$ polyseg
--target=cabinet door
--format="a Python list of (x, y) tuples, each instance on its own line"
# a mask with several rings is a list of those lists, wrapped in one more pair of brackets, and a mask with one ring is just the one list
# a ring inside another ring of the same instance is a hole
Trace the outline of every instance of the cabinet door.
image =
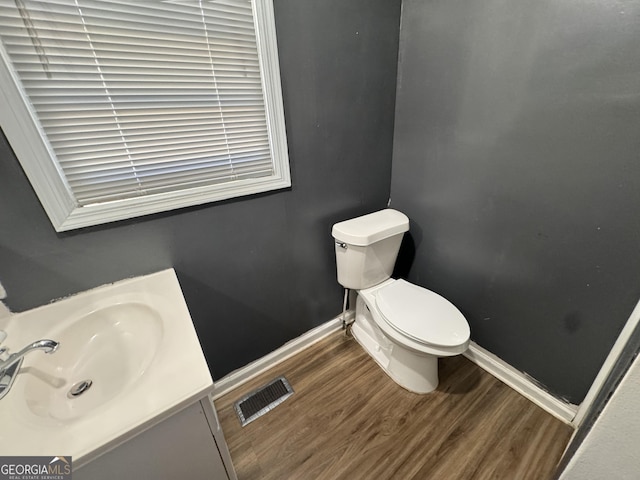
[(220, 456), (217, 446), (206, 418), (199, 402), (185, 409), (77, 470), (73, 472), (73, 480), (139, 480), (143, 479), (166, 480), (186, 479), (193, 480), (228, 480), (228, 476)]

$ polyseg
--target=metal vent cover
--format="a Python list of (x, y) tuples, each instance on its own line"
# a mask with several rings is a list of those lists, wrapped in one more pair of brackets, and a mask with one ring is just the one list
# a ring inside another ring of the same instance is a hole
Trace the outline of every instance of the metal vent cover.
[(270, 411), (290, 397), (294, 392), (288, 381), (284, 376), (280, 376), (262, 387), (246, 395), (234, 403), (234, 407), (237, 414), (243, 427), (263, 415)]

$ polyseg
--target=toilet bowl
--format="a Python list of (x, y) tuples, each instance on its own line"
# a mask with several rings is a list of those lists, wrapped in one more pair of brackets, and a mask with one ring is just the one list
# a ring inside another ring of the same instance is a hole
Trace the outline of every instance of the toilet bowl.
[(332, 233), (336, 241), (336, 257), (338, 268), (338, 281), (346, 288), (355, 289), (357, 293), (355, 321), (351, 328), (354, 338), (393, 380), (405, 389), (417, 393), (428, 393), (436, 389), (438, 384), (438, 358), (460, 354), (468, 348), (470, 337), (469, 325), (460, 311), (445, 298), (427, 289), (401, 279), (392, 279), (391, 275), (403, 235), (408, 229), (408, 218), (397, 210), (388, 209), (335, 224)]
[(407, 390), (417, 393), (428, 393), (436, 389), (439, 383), (438, 368), (438, 358), (461, 354), (468, 348), (470, 337), (470, 330), (465, 318), (454, 305), (436, 293), (402, 280), (389, 279), (381, 284), (371, 288), (357, 292), (356, 309), (356, 319), (352, 327), (352, 334), (358, 342), (393, 380)]

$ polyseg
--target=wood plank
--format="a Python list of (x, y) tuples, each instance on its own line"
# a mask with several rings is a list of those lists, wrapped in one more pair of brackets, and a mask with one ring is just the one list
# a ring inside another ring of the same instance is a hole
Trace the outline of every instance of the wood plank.
[[(553, 417), (460, 355), (440, 360), (440, 385), (435, 392), (425, 395), (411, 394), (393, 382), (354, 340), (337, 332), (219, 399), (215, 402), (239, 480), (268, 479), (534, 479), (550, 479), (572, 432), (571, 428)], [(285, 375), (296, 393), (272, 411), (243, 428), (233, 410), (233, 402), (280, 375)]]

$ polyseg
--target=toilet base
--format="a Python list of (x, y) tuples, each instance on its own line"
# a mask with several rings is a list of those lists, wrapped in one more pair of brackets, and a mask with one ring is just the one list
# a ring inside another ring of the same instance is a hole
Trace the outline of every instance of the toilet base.
[(389, 339), (376, 325), (363, 299), (358, 295), (356, 306), (356, 319), (351, 328), (353, 336), (362, 347), (397, 384), (409, 391), (420, 394), (430, 393), (436, 389), (439, 383), (438, 372), (438, 357), (409, 349)]

